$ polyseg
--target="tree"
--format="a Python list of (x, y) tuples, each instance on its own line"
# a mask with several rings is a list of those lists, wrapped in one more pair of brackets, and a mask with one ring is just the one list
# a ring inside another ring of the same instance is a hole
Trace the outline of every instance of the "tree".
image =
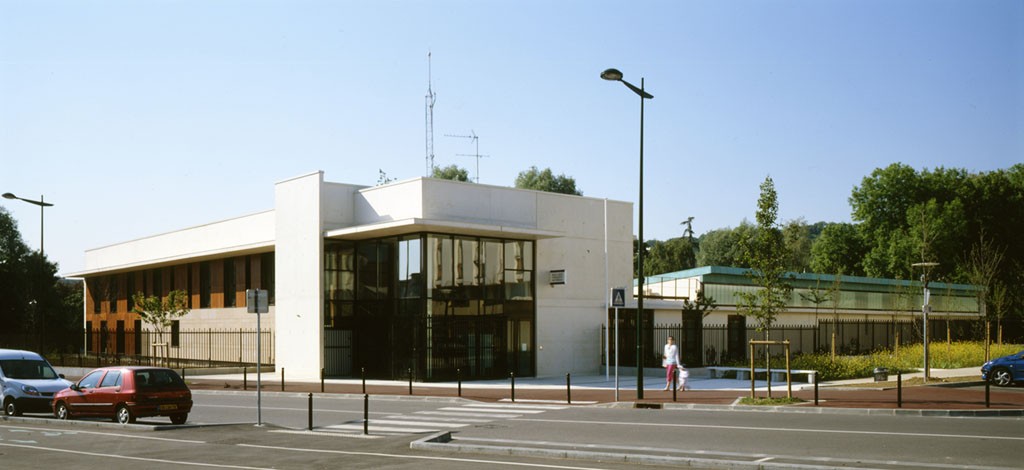
[(747, 239), (752, 238), (755, 230), (752, 224), (745, 220), (736, 229), (726, 228), (709, 231), (699, 238), (699, 250), (696, 257), (696, 266), (718, 266), (749, 267), (743, 257), (741, 247)]
[(863, 238), (856, 225), (848, 223), (833, 223), (825, 226), (820, 235), (812, 244), (810, 266), (811, 272), (824, 273), (835, 273), (842, 272), (857, 276), (864, 276), (863, 261), (867, 253)]
[(187, 306), (187, 292), (180, 290), (171, 290), (166, 297), (154, 296), (146, 296), (142, 291), (133, 295), (134, 307), (132, 311), (140, 316), (142, 321), (153, 326), (157, 333), (157, 344), (164, 344), (163, 337), (164, 331), (171, 326), (174, 320), (189, 313)]
[(470, 182), (467, 170), (456, 165), (453, 164), (446, 167), (434, 167), (432, 173), (432, 178), (451, 180), (465, 182)]
[(649, 244), (649, 251), (645, 253), (644, 271), (647, 276), (674, 272), (692, 268), (696, 266), (696, 260), (692, 244), (689, 238), (680, 237), (663, 241), (652, 240)]
[(515, 187), (521, 189), (528, 189), (574, 195), (583, 195), (582, 191), (578, 190), (574, 178), (568, 177), (563, 174), (554, 176), (550, 168), (541, 171), (535, 166), (531, 166), (530, 169), (519, 173), (515, 181)]
[(782, 229), (783, 241), (786, 253), (785, 268), (793, 272), (805, 272), (809, 269), (810, 265), (812, 241), (811, 238), (811, 229), (801, 217), (790, 221), (785, 224)]
[(740, 313), (755, 319), (758, 331), (763, 332), (765, 340), (768, 340), (771, 327), (777, 317), (786, 307), (791, 297), (792, 289), (785, 267), (786, 254), (784, 249), (782, 233), (777, 223), (778, 203), (777, 195), (772, 178), (768, 176), (760, 187), (761, 192), (756, 215), (757, 229), (753, 238), (744, 243), (744, 256), (751, 268), (748, 275), (757, 290), (737, 292)]
[(999, 296), (1000, 303), (1005, 300), (1005, 286), (1000, 283), (992, 285), (1003, 256), (1003, 250), (993, 245), (992, 241), (986, 241), (983, 232), (980, 239), (970, 250), (960, 264), (965, 271), (967, 281), (978, 288), (976, 295), (980, 312), (984, 318), (986, 335), (985, 350), (985, 357), (986, 361), (990, 359), (989, 341), (990, 321), (994, 316), (997, 320), (997, 324), (1001, 335), (1002, 317), (994, 315), (1003, 312), (989, 312), (987, 308), (987, 302), (990, 292), (994, 297)]

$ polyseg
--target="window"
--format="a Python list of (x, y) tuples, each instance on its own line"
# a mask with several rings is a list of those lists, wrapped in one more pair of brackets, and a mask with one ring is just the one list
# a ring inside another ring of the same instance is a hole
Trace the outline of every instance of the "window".
[(152, 284), (152, 295), (158, 297), (163, 297), (163, 288), (162, 269), (153, 269), (152, 272), (153, 281)]
[(275, 305), (275, 252), (261, 254), (260, 266), (261, 288), (268, 291), (269, 305)]
[(100, 384), (99, 387), (116, 387), (121, 385), (121, 371), (110, 371), (105, 375)]
[(115, 275), (108, 276), (108, 279), (106, 293), (109, 306), (109, 313), (117, 313), (117, 306), (119, 282), (119, 276)]
[(234, 307), (236, 303), (236, 293), (235, 258), (229, 258), (224, 260), (223, 261), (223, 275), (224, 297), (224, 307)]
[(180, 320), (173, 320), (171, 323), (171, 347), (180, 347)]
[(200, 308), (210, 308), (211, 302), (211, 284), (210, 267), (209, 262), (201, 262), (199, 266), (200, 298)]
[(102, 291), (101, 287), (103, 282), (101, 278), (94, 278), (89, 284), (89, 290), (90, 296), (92, 300), (93, 306), (93, 313), (97, 314), (101, 313), (101, 299), (98, 294)]
[(136, 273), (128, 273), (126, 283), (126, 289), (127, 311), (131, 312), (134, 308), (134, 299), (133, 297), (136, 292), (135, 289), (135, 279)]
[(102, 370), (94, 371), (79, 381), (78, 386), (83, 389), (90, 388), (96, 388), (98, 385), (103, 375), (104, 371)]

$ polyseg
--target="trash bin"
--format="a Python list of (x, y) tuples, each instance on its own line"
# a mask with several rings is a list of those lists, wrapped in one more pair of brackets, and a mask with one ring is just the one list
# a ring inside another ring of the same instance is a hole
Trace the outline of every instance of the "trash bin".
[(888, 369), (883, 367), (873, 369), (874, 381), (878, 382), (888, 381)]

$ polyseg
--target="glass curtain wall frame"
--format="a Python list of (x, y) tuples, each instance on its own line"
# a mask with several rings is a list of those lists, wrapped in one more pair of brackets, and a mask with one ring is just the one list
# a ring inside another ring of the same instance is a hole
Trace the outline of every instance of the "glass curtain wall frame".
[(326, 240), (324, 270), (325, 308), (324, 323), (328, 376), (358, 376), (364, 367), (368, 378), (406, 379), (410, 370), (417, 380), (449, 380), (461, 375), (464, 379), (502, 378), (512, 371), (521, 376), (532, 375), (534, 370), (535, 305), (534, 298), (534, 241), (510, 240), (428, 233), (420, 233), (395, 238), (349, 241)]

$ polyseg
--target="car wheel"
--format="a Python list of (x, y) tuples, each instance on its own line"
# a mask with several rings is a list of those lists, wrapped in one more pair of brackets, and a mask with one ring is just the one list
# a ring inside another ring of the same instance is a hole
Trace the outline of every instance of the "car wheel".
[(120, 405), (117, 409), (115, 417), (115, 421), (121, 424), (129, 424), (135, 422), (135, 417), (132, 413), (130, 409), (125, 405)]
[(65, 402), (59, 402), (56, 407), (54, 413), (55, 417), (60, 420), (64, 420), (71, 419), (71, 414)]
[(4, 413), (8, 416), (20, 416), (22, 413), (18, 408), (16, 404), (14, 398), (8, 397), (4, 403)]
[(1004, 368), (999, 368), (992, 371), (992, 381), (995, 385), (1003, 387), (1004, 386), (1009, 386), (1012, 382), (1012, 376), (1009, 370)]
[(187, 420), (187, 414), (178, 414), (174, 415), (171, 415), (170, 418), (172, 424), (179, 425), (184, 424)]

